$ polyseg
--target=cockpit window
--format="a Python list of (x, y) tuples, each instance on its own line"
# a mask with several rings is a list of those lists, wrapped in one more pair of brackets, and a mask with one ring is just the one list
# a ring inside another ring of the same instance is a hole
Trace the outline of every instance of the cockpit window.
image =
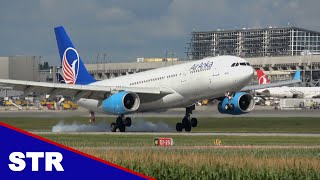
[(249, 66), (251, 65), (247, 62), (246, 65)]
[(239, 66), (239, 63), (236, 63), (236, 66)]
[(246, 63), (242, 62), (239, 64), (242, 66), (246, 66)]
[(233, 67), (235, 66), (235, 63), (234, 63), (230, 66)]

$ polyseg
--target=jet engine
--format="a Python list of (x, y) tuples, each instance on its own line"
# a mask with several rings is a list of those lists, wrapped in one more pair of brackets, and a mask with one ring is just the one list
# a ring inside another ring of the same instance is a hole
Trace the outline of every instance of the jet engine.
[(238, 93), (234, 93), (231, 99), (228, 99), (226, 96), (220, 103), (219, 101), (218, 108), (219, 112), (225, 114), (239, 115), (241, 114), (250, 112), (254, 108), (255, 102), (253, 97), (249, 93), (243, 92), (236, 92)]
[(102, 108), (104, 112), (117, 115), (121, 115), (128, 114), (138, 109), (140, 104), (140, 100), (139, 96), (135, 93), (133, 92), (121, 91), (112, 95), (106, 99), (102, 101)]

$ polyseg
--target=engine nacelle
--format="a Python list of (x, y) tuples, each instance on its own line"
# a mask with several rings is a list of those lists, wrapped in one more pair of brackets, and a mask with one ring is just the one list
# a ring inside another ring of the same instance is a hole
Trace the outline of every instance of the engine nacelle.
[(229, 101), (227, 97), (225, 97), (220, 103), (219, 101), (218, 108), (219, 112), (225, 114), (239, 115), (241, 114), (250, 112), (254, 108), (255, 102), (253, 97), (249, 93), (243, 92), (238, 92), (234, 94), (232, 99)]
[(130, 113), (137, 110), (139, 107), (140, 103), (140, 99), (138, 95), (136, 93), (124, 91), (122, 91), (112, 95), (106, 99), (102, 101), (102, 108), (104, 112), (117, 115), (122, 115)]

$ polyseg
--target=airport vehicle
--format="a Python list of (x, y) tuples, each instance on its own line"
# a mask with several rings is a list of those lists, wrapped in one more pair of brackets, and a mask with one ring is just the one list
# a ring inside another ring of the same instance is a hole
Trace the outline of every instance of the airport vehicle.
[[(256, 90), (256, 93), (260, 95), (275, 97), (280, 98), (316, 98), (320, 96), (320, 87), (293, 87), (284, 86), (280, 87), (274, 87), (263, 89)], [(268, 79), (261, 70), (257, 70), (258, 78), (260, 84), (260, 81), (262, 82), (270, 82)], [(300, 78), (300, 70), (297, 70), (293, 79), (294, 80), (299, 80)], [(261, 80), (261, 79), (265, 79), (266, 80)]]
[(0, 84), (5, 84), (11, 86), (15, 89), (24, 91), (27, 94), (31, 92), (37, 92), (49, 94), (51, 98), (56, 95), (61, 94), (67, 97), (73, 97), (73, 101), (86, 108), (90, 111), (91, 117), (94, 121), (94, 112), (101, 112), (118, 116), (116, 122), (112, 123), (110, 128), (113, 132), (117, 130), (124, 132), (127, 127), (131, 125), (131, 118), (126, 115), (138, 112), (159, 111), (171, 108), (186, 108), (185, 114), (181, 122), (176, 123), (176, 130), (180, 132), (184, 129), (187, 132), (191, 131), (191, 127), (197, 127), (198, 121), (195, 117), (191, 118), (192, 111), (195, 110), (195, 103), (200, 100), (214, 97), (221, 100), (218, 106), (219, 111), (223, 113), (236, 115), (250, 112), (254, 106), (254, 101), (252, 96), (247, 91), (263, 88), (285, 85), (297, 82), (292, 80), (284, 82), (272, 83), (264, 85), (260, 85), (246, 86), (252, 79), (254, 71), (248, 62), (240, 57), (226, 56), (211, 57), (200, 60), (142, 72), (100, 81), (96, 81), (89, 73), (86, 69), (77, 51), (62, 26), (54, 28), (62, 66), (62, 74), (65, 84), (55, 83), (36, 82), (15, 80), (0, 80)]

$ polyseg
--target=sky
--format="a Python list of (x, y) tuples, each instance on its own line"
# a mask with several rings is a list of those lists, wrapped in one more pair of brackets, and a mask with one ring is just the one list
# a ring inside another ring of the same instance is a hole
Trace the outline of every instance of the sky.
[(60, 62), (53, 29), (54, 27), (63, 25), (85, 63), (97, 62), (97, 54), (100, 53), (99, 62), (103, 60), (102, 53), (106, 53), (106, 61), (119, 62), (134, 62), (139, 57), (165, 57), (166, 52), (174, 52), (175, 57), (186, 58), (186, 48), (190, 40), (192, 31), (203, 31), (221, 29), (231, 29), (250, 28), (296, 26), (313, 30), (320, 31), (320, 0), (314, 0), (209, 0), (82, 0), (30, 0), (26, 1), (14, 0), (6, 1), (0, 0), (0, 56), (27, 55), (41, 56), (42, 61), (47, 61), (52, 65), (56, 65)]

